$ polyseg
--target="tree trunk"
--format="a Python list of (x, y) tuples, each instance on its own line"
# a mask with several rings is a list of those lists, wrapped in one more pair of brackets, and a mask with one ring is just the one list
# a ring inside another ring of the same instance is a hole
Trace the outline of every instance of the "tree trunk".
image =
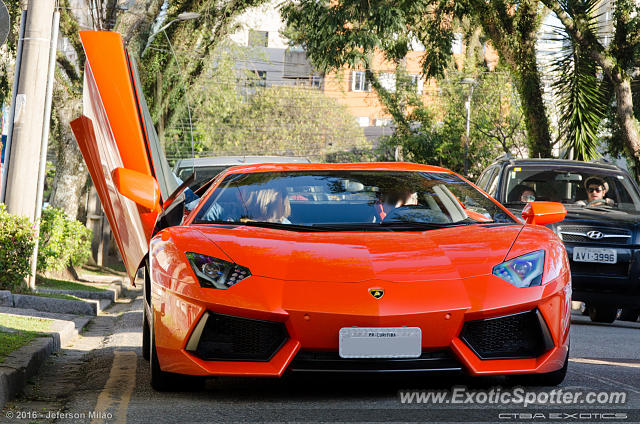
[(546, 158), (551, 157), (551, 138), (549, 128), (549, 123), (542, 95), (540, 76), (535, 59), (535, 54), (533, 52), (526, 60), (527, 63), (521, 63), (520, 68), (517, 73), (518, 77), (517, 86), (521, 100), (527, 133), (529, 152), (530, 157), (535, 158), (539, 157)]
[(58, 125), (57, 131), (58, 139), (56, 147), (56, 169), (50, 201), (51, 206), (62, 209), (71, 219), (76, 219), (81, 200), (81, 196), (88, 174), (82, 155), (69, 125), (70, 121), (80, 115), (82, 111), (82, 100), (74, 96), (65, 98), (64, 102), (58, 101), (55, 109)]
[(640, 170), (638, 167), (640, 163), (640, 140), (639, 131), (640, 127), (633, 113), (633, 103), (631, 87), (631, 79), (627, 74), (617, 81), (614, 81), (614, 90), (616, 98), (616, 118), (624, 144), (628, 152), (628, 156), (634, 159), (634, 167), (637, 176)]

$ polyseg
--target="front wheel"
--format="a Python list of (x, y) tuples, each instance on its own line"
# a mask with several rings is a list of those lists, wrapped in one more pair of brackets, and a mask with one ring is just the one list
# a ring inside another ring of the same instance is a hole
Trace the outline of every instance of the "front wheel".
[(527, 374), (510, 376), (510, 380), (517, 385), (530, 386), (557, 386), (563, 382), (567, 374), (568, 366), (569, 353), (568, 351), (562, 368), (548, 373), (536, 374)]
[(156, 347), (154, 330), (152, 326), (150, 329), (150, 361), (151, 387), (155, 390), (160, 392), (171, 391), (196, 391), (202, 389), (205, 381), (204, 377), (176, 374), (162, 371), (159, 364)]
[(589, 315), (592, 322), (605, 323), (613, 323), (617, 316), (617, 307), (594, 305), (589, 305)]
[(640, 316), (640, 309), (638, 308), (623, 308), (620, 315), (619, 320), (626, 321), (635, 322), (637, 321), (639, 316)]
[(149, 322), (147, 318), (145, 309), (145, 305), (143, 305), (143, 312), (142, 335), (142, 356), (145, 360), (149, 361), (151, 352), (150, 351), (150, 336), (151, 338)]

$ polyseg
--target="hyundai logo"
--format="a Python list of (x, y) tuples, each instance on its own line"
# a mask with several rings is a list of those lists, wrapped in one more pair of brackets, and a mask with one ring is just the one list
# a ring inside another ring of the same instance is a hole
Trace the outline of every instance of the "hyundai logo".
[(590, 231), (586, 233), (588, 234), (587, 235), (590, 239), (597, 240), (604, 238), (605, 235), (601, 232), (599, 231)]

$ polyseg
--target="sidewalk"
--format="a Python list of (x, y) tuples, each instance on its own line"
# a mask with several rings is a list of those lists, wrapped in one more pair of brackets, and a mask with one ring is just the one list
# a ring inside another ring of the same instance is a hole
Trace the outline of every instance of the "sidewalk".
[[(41, 337), (35, 338), (27, 344), (11, 352), (0, 364), (0, 410), (11, 399), (21, 392), (28, 380), (36, 374), (41, 366), (51, 354), (59, 351), (75, 339), (82, 330), (91, 320), (93, 316), (39, 311), (25, 308), (0, 306), (0, 313), (6, 318), (25, 317), (40, 318), (52, 321), (49, 328)], [(118, 288), (117, 293), (112, 293), (114, 298), (122, 296), (128, 285), (121, 276), (110, 276), (88, 275), (84, 274), (80, 277), (87, 281), (98, 283), (113, 283), (117, 281)], [(0, 327), (0, 330), (15, 331), (10, 328)]]

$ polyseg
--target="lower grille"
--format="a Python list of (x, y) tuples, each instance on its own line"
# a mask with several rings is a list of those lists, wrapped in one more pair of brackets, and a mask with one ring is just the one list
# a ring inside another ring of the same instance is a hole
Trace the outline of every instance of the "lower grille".
[(614, 276), (627, 276), (629, 273), (629, 262), (619, 262), (615, 264), (593, 263), (570, 261), (571, 272), (575, 274), (607, 275)]
[(447, 372), (457, 372), (462, 370), (461, 365), (449, 350), (445, 350), (439, 351), (424, 351), (419, 358), (378, 359), (342, 358), (335, 352), (319, 352), (303, 351), (299, 352), (290, 365), (288, 370), (296, 372), (355, 373), (381, 373), (404, 372), (428, 372), (432, 371)]
[[(202, 318), (207, 320), (202, 329), (197, 346), (192, 353), (204, 360), (251, 361), (269, 361), (289, 337), (284, 324), (279, 322), (264, 321), (212, 313), (208, 313)], [(187, 348), (193, 344), (190, 342)]]
[(487, 359), (536, 358), (554, 346), (547, 326), (538, 310), (533, 310), (527, 312), (501, 317), (466, 322), (461, 333), (460, 337), (479, 358)]

